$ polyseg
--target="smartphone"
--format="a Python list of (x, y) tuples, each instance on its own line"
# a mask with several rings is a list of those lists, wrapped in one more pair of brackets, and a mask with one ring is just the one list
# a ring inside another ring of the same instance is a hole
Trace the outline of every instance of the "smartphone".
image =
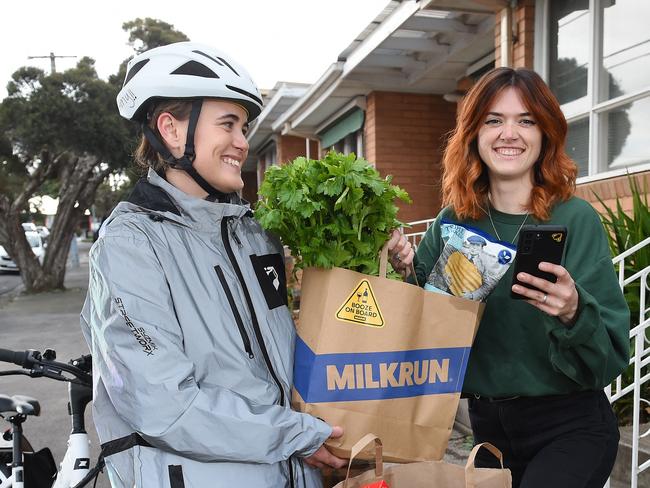
[[(541, 261), (561, 265), (563, 260), (564, 249), (567, 236), (567, 226), (558, 225), (542, 224), (540, 225), (524, 225), (520, 232), (517, 245), (517, 251), (515, 259), (512, 285), (516, 284), (533, 289), (535, 288), (521, 282), (516, 278), (519, 272), (524, 272), (542, 278), (555, 283), (558, 278), (553, 274), (541, 271), (538, 266)], [(517, 299), (527, 298), (511, 291), (511, 297)]]

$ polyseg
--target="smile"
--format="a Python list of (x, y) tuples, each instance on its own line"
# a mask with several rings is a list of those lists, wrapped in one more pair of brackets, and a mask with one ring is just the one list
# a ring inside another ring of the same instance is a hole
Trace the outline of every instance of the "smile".
[(225, 157), (221, 159), (223, 160), (222, 161), (227, 164), (233, 166), (237, 168), (240, 168), (241, 164), (242, 163), (238, 160), (229, 157)]
[(502, 156), (517, 156), (523, 153), (524, 149), (520, 148), (506, 147), (500, 147), (493, 150)]

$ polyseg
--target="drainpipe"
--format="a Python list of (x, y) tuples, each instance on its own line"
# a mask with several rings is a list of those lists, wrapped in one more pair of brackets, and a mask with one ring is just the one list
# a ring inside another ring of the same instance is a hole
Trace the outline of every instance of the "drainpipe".
[(501, 67), (513, 67), (513, 49), (514, 45), (513, 38), (513, 23), (514, 11), (517, 4), (517, 0), (510, 0), (510, 4), (501, 10), (500, 41)]

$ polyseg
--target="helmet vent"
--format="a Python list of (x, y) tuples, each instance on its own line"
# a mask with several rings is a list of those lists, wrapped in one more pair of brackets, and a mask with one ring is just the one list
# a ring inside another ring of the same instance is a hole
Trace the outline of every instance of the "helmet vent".
[(226, 85), (227, 88), (233, 91), (246, 96), (254, 100), (261, 105), (263, 105), (263, 103), (261, 99), (247, 91), (237, 87), (229, 85)]
[(123, 85), (124, 86), (132, 79), (134, 75), (138, 73), (150, 60), (151, 59), (145, 59), (140, 61), (133, 65), (133, 66), (128, 72), (125, 78)]
[(175, 70), (170, 74), (175, 75), (184, 75), (197, 76), (207, 78), (220, 78), (216, 73), (206, 66), (196, 61), (189, 61)]
[(221, 66), (223, 66), (223, 65), (220, 61), (213, 57), (199, 50), (193, 50), (192, 52), (203, 56), (211, 60)]
[(235, 75), (239, 76), (239, 75), (235, 69), (224, 59), (221, 57), (217, 58), (222, 61), (230, 70), (232, 70)]

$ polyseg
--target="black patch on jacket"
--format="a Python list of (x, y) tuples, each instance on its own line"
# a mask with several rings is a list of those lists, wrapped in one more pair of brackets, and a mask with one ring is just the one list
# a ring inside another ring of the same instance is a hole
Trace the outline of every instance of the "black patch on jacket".
[(273, 309), (284, 305), (288, 305), (288, 300), (286, 286), (286, 275), (283, 257), (279, 254), (268, 254), (263, 256), (251, 255), (250, 258), (261, 288), (264, 294), (269, 309)]

